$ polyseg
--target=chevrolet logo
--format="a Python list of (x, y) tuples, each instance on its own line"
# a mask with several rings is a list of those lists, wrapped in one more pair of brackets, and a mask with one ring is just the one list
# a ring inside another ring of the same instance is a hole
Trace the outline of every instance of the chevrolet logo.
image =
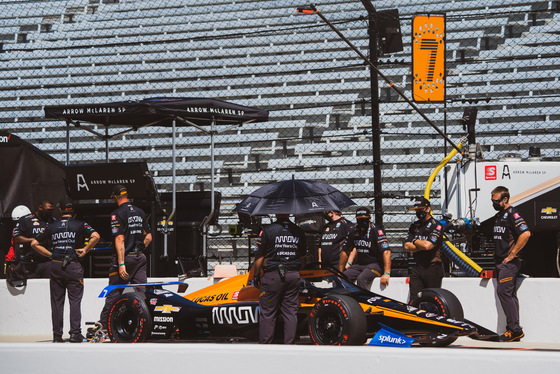
[(541, 213), (547, 214), (548, 215), (553, 214), (557, 212), (557, 210), (556, 208), (548, 207), (546, 208), (541, 209)]
[(163, 313), (164, 314), (169, 314), (172, 312), (178, 312), (181, 308), (182, 307), (178, 307), (165, 304), (167, 305), (160, 306), (156, 306), (154, 310), (154, 311), (158, 312), (159, 311)]

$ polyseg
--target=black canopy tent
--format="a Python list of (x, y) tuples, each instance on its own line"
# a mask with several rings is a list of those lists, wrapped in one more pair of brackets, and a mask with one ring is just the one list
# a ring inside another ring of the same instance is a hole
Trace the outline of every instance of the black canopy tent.
[(31, 211), (35, 211), (42, 199), (49, 199), (56, 202), (65, 195), (64, 174), (64, 165), (49, 155), (15, 135), (0, 130), (0, 218), (10, 218), (12, 209), (18, 205), (26, 205)]
[[(83, 129), (105, 140), (106, 152), (106, 161), (109, 162), (109, 139), (117, 137), (144, 127), (158, 125), (172, 128), (172, 211), (166, 222), (173, 220), (176, 209), (176, 193), (175, 138), (177, 121), (185, 125), (192, 126), (210, 135), (211, 145), (211, 213), (202, 224), (203, 230), (203, 257), (206, 257), (206, 249), (207, 227), (215, 212), (214, 191), (214, 135), (216, 135), (251, 122), (268, 122), (268, 111), (239, 105), (216, 99), (200, 98), (151, 98), (138, 101), (128, 101), (94, 104), (44, 106), (45, 118), (55, 118), (66, 122), (67, 126), (66, 147), (67, 158), (66, 162), (69, 163), (70, 135), (70, 124)], [(103, 125), (105, 129), (105, 134), (80, 124), (85, 122)], [(122, 131), (109, 135), (109, 127), (123, 127)], [(167, 255), (167, 236), (164, 236), (164, 255)], [(215, 130), (217, 125), (231, 125), (219, 131)]]

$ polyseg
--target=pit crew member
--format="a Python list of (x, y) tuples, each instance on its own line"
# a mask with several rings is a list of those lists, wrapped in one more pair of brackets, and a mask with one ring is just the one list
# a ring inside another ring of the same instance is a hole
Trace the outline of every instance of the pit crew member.
[(356, 281), (358, 286), (369, 290), (374, 279), (379, 276), (381, 277), (380, 281), (382, 286), (387, 286), (389, 283), (391, 268), (391, 252), (384, 231), (371, 222), (371, 211), (366, 207), (358, 207), (356, 211), (356, 226), (351, 229), (348, 235), (346, 247), (350, 252), (345, 268), (344, 274), (352, 281)]
[[(100, 236), (94, 229), (85, 222), (72, 218), (73, 210), (73, 201), (69, 198), (62, 198), (58, 205), (62, 218), (50, 224), (31, 243), (32, 248), (42, 255), (51, 259), (51, 270), (50, 289), (53, 335), (53, 343), (64, 342), (62, 338), (63, 330), (63, 318), (65, 297), (67, 291), (70, 307), (70, 342), (80, 343), (85, 339), (81, 333), (81, 302), (84, 290), (83, 277), (83, 268), (79, 260), (84, 257), (99, 240)], [(47, 250), (44, 246), (47, 241), (52, 251)], [(88, 243), (84, 245), (86, 238), (89, 238)]]
[[(259, 331), (259, 343), (269, 344), (273, 342), (275, 328), (278, 312), (282, 312), (284, 323), (284, 344), (294, 344), (296, 336), (299, 287), (299, 270), (307, 250), (305, 233), (289, 220), (289, 214), (276, 214), (277, 220), (263, 229), (257, 241), (257, 252), (254, 266), (255, 282), (260, 288), (259, 304), (260, 308)], [(265, 273), (260, 278), (261, 268)]]
[(415, 261), (410, 278), (409, 285), (409, 297), (411, 304), (418, 296), (418, 292), (425, 288), (441, 288), (444, 271), (441, 256), (441, 251), (443, 240), (442, 225), (433, 218), (431, 214), (431, 205), (428, 199), (423, 197), (416, 200), (410, 210), (415, 210), (417, 221), (413, 222), (409, 229), (404, 246), (405, 251), (412, 254)]
[(348, 258), (348, 253), (344, 251), (347, 236), (353, 225), (350, 221), (343, 217), (341, 211), (329, 211), (325, 212), (328, 222), (321, 236), (320, 246), (318, 250), (318, 256), (319, 262), (340, 270), (343, 271)]
[[(134, 283), (132, 284), (143, 284), (147, 282), (147, 259), (143, 252), (153, 239), (144, 211), (130, 203), (125, 185), (118, 184), (113, 187), (112, 196), (118, 208), (111, 213), (111, 227), (114, 238), (115, 253), (113, 255), (109, 272), (109, 285)], [(122, 293), (122, 289), (115, 289), (107, 296), (104, 307), (101, 313), (98, 328), (105, 329), (109, 327), (108, 321), (110, 309), (115, 301)], [(137, 287), (136, 291), (143, 292), (143, 287)]]
[(39, 203), (38, 209), (35, 213), (29, 216), (25, 216), (20, 219), (13, 232), (13, 238), (16, 254), (16, 259), (22, 259), (22, 263), (28, 278), (49, 278), (50, 274), (50, 259), (40, 255), (31, 248), (30, 244), (37, 235), (43, 232), (46, 226), (54, 222), (53, 213), (53, 203), (49, 200), (44, 200)]
[(518, 255), (528, 242), (531, 234), (526, 222), (516, 209), (510, 205), (510, 192), (505, 186), (498, 186), (491, 193), (493, 207), (498, 213), (494, 216), (493, 239), (495, 250), (494, 258), (495, 262), (495, 276), (497, 280), (497, 294), (506, 317), (506, 332), (500, 336), (500, 340), (504, 342), (520, 341), (524, 337), (524, 333), (519, 323), (519, 303), (516, 292), (516, 281), (521, 269), (521, 261)]

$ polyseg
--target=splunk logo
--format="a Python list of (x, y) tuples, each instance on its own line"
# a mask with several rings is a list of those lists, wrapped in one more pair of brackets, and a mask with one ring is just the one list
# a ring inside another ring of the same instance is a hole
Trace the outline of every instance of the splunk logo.
[(378, 337), (380, 343), (387, 343), (403, 345), (407, 343), (405, 339), (401, 337), (394, 336), (388, 335), (382, 335)]
[(11, 135), (12, 134), (5, 136), (7, 135), (0, 136), (0, 143), (8, 143), (10, 139)]

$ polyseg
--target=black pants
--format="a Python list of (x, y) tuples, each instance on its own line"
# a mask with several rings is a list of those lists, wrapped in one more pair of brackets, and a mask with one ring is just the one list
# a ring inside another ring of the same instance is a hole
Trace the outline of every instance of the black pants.
[[(144, 254), (132, 255), (125, 255), (125, 264), (126, 270), (129, 275), (127, 280), (122, 279), (119, 274), (119, 269), (116, 256), (113, 256), (111, 260), (111, 266), (109, 272), (109, 285), (124, 284), (142, 284), (147, 282), (147, 260)], [(109, 294), (106, 298), (105, 304), (100, 316), (100, 321), (106, 330), (108, 327), (108, 319), (111, 307), (118, 297), (122, 294), (123, 290), (121, 289), (116, 289)], [(146, 287), (136, 287), (135, 291), (140, 292), (144, 291)]]
[(365, 289), (370, 290), (373, 281), (375, 277), (381, 276), (382, 272), (380, 266), (376, 263), (370, 263), (372, 264), (364, 265), (354, 264), (344, 271), (344, 275), (346, 275), (352, 282), (356, 281), (358, 286)]
[(410, 277), (409, 284), (410, 300), (411, 304), (417, 297), (417, 295), (422, 289), (429, 288), (441, 288), (444, 272), (442, 262), (436, 262), (426, 266), (416, 266), (412, 268), (412, 273)]
[(83, 295), (84, 288), (83, 279), (83, 268), (81, 264), (74, 262), (70, 263), (63, 270), (61, 261), (53, 260), (50, 264), (50, 271), (51, 275), (50, 282), (50, 290), (51, 304), (53, 335), (58, 336), (62, 336), (63, 332), (63, 317), (66, 291), (68, 294), (70, 309), (70, 334), (77, 334), (81, 333), (81, 302)]
[(297, 313), (299, 302), (298, 298), (299, 294), (299, 272), (295, 271), (286, 272), (284, 281), (275, 269), (264, 274), (261, 279), (261, 283), (259, 303), (260, 308), (259, 329), (259, 343), (272, 343), (277, 319), (278, 311), (282, 313), (284, 324), (284, 344), (294, 344), (297, 330)]
[(521, 268), (521, 260), (516, 258), (505, 264), (501, 263), (497, 264), (495, 270), (496, 270), (497, 288), (497, 294), (506, 317), (506, 328), (514, 332), (518, 332), (522, 330), (520, 325), (519, 310), (519, 302), (517, 297), (516, 282), (518, 276)]

